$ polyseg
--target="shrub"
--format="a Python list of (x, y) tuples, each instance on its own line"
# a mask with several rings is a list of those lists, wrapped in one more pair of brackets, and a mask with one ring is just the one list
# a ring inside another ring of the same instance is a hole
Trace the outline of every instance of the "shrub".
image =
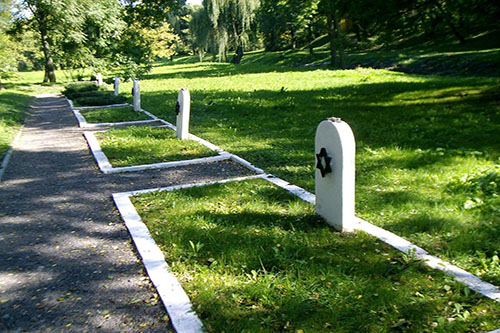
[(100, 87), (93, 82), (76, 82), (74, 83), (67, 84), (64, 91), (63, 90), (63, 94), (69, 98), (75, 98), (70, 96), (74, 95), (72, 94), (79, 93), (93, 91), (97, 91)]
[(65, 93), (66, 97), (73, 100), (76, 99), (84, 97), (96, 97), (104, 95), (110, 94), (110, 92), (103, 89), (102, 90), (100, 89), (101, 90), (89, 91), (85, 91), (75, 92)]
[(105, 105), (120, 104), (126, 102), (126, 97), (122, 95), (115, 96), (111, 93), (105, 93), (103, 92), (98, 95), (86, 96), (76, 98), (74, 101), (76, 105), (83, 106), (98, 106)]

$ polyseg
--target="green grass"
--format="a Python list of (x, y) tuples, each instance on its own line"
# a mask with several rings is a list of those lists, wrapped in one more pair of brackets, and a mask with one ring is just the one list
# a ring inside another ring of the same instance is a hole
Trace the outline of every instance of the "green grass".
[(28, 105), (34, 96), (38, 94), (58, 91), (61, 87), (58, 85), (47, 85), (39, 84), (43, 78), (38, 71), (30, 73), (21, 73), (16, 77), (10, 80), (1, 82), (5, 89), (0, 90), (0, 161), (8, 150), (13, 140), (28, 114)]
[[(242, 157), (276, 175), (310, 191), (314, 191), (314, 136), (318, 123), (328, 117), (335, 116), (344, 119), (353, 129), (357, 144), (356, 212), (358, 216), (407, 238), (438, 256), (451, 261), (493, 283), (500, 284), (498, 237), (500, 233), (500, 214), (495, 210), (476, 207), (466, 208), (470, 195), (454, 185), (466, 182), (470, 178), (489, 174), (500, 162), (500, 87), (497, 79), (426, 76), (411, 75), (395, 72), (362, 68), (344, 71), (249, 64), (237, 66), (217, 63), (181, 64), (155, 65), (153, 72), (143, 77), (141, 83), (143, 108), (171, 122), (175, 121), (175, 103), (179, 89), (186, 86), (192, 95), (191, 132)], [(123, 87), (125, 91), (131, 88), (130, 84)]]
[(134, 197), (133, 202), (193, 303), (195, 309), (209, 332), (274, 332), (283, 331), (306, 332), (330, 331), (339, 332), (379, 332), (394, 331), (417, 332), (476, 332), (495, 329), (500, 325), (500, 304), (482, 297), (437, 271), (428, 269), (410, 255), (403, 255), (364, 233), (342, 234), (336, 232), (314, 213), (313, 206), (263, 180), (249, 181), (169, 192), (153, 193)]
[(12, 141), (16, 135), (26, 116), (28, 104), (31, 99), (32, 98), (28, 95), (13, 89), (0, 90), (0, 161), (8, 150)]
[(114, 129), (96, 134), (101, 146), (102, 150), (109, 160), (113, 167), (120, 167), (173, 161), (186, 160), (217, 155), (217, 151), (213, 151), (202, 145), (192, 140), (181, 140), (177, 139), (174, 131), (165, 128), (137, 127), (133, 126), (122, 129)]
[[(369, 50), (347, 50), (345, 60), (347, 68), (354, 68), (359, 67), (388, 68), (407, 73), (498, 77), (499, 75), (500, 29), (471, 36), (465, 44), (460, 44), (454, 38), (433, 39), (423, 36), (416, 36), (407, 40), (399, 41), (391, 46), (384, 46)], [(243, 64), (268, 65), (278, 64), (292, 66), (298, 66), (306, 64), (319, 64), (330, 60), (330, 54), (327, 43), (314, 49), (314, 54), (310, 54), (307, 49), (267, 53), (260, 51), (247, 53), (243, 59)], [(328, 42), (326, 37), (322, 42)]]
[(130, 121), (147, 120), (152, 119), (142, 112), (137, 112), (133, 110), (133, 107), (129, 106), (124, 107), (104, 108), (84, 110), (79, 111), (85, 118), (87, 122), (92, 123), (108, 123)]

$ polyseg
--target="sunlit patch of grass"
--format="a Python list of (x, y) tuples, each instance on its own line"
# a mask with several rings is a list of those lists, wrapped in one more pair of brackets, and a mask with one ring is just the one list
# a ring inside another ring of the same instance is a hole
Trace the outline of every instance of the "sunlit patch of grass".
[(195, 141), (177, 139), (174, 131), (165, 128), (139, 127), (132, 126), (122, 129), (114, 129), (104, 132), (96, 133), (103, 151), (113, 166), (118, 167), (147, 164), (175, 161), (192, 159), (217, 155), (217, 152), (211, 150)]
[(28, 94), (24, 94), (15, 90), (14, 91), (10, 90), (0, 90), (0, 161), (9, 148), (11, 143), (24, 120), (27, 110), (28, 104), (31, 98)]
[(87, 122), (92, 123), (106, 123), (121, 122), (130, 121), (147, 120), (152, 119), (144, 113), (140, 112), (134, 111), (133, 107), (129, 106), (123, 107), (105, 108), (82, 110), (80, 112), (85, 118)]
[(343, 234), (336, 232), (314, 213), (313, 206), (262, 180), (249, 181), (169, 192), (147, 194), (134, 197), (133, 202), (192, 301), (195, 309), (209, 332), (229, 331), (333, 331), (337, 332), (402, 330), (418, 332), (431, 331), (483, 331), (497, 328), (499, 323), (500, 305), (476, 294), (437, 271), (427, 269), (410, 254), (403, 255), (363, 233)]
[(22, 124), (28, 112), (28, 105), (32, 98), (38, 94), (57, 91), (62, 87), (58, 85), (45, 85), (39, 84), (43, 79), (43, 75), (39, 81), (36, 80), (40, 77), (39, 72), (32, 72), (28, 73), (21, 73), (17, 76), (7, 81), (2, 81), (3, 90), (0, 90), (0, 160), (10, 147), (11, 143)]

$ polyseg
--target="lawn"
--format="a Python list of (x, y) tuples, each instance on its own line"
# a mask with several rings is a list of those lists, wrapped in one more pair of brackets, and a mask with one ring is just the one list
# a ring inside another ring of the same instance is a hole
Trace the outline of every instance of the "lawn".
[(103, 108), (94, 109), (80, 110), (80, 112), (85, 118), (88, 123), (109, 123), (131, 121), (148, 120), (152, 119), (144, 113), (135, 111), (132, 106), (127, 106), (123, 107)]
[[(181, 87), (189, 88), (192, 97), (191, 132), (246, 159), (264, 170), (310, 191), (314, 191), (314, 134), (319, 121), (332, 116), (340, 117), (352, 126), (357, 141), (356, 210), (358, 216), (406, 238), (442, 258), (450, 261), (492, 283), (500, 285), (500, 268), (498, 242), (500, 231), (500, 215), (498, 209), (500, 140), (500, 90), (497, 78), (421, 76), (366, 68), (342, 71), (327, 69), (249, 64), (237, 66), (217, 63), (188, 63), (193, 60), (184, 58), (175, 63), (158, 64), (141, 81), (141, 96), (143, 108), (171, 122), (175, 121), (175, 101)], [(492, 183), (486, 187), (473, 185), (483, 178)], [(125, 92), (132, 88), (124, 85)]]
[(248, 181), (168, 192), (155, 192), (134, 197), (133, 202), (190, 298), (196, 311), (209, 332), (235, 331), (240, 332), (275, 332), (279, 331), (310, 332), (326, 331), (351, 332), (358, 330), (362, 332), (402, 331), (413, 332), (475, 332), (496, 329), (500, 324), (500, 304), (480, 296), (438, 271), (429, 269), (409, 255), (404, 255), (364, 233), (340, 234), (315, 215), (313, 206), (263, 180)]
[(101, 148), (113, 167), (121, 167), (157, 163), (192, 159), (217, 155), (218, 153), (193, 140), (183, 140), (177, 139), (175, 131), (167, 128), (155, 128), (147, 126), (140, 127), (133, 126), (121, 129), (112, 129), (105, 132), (100, 132), (96, 133), (96, 137), (98, 138)]
[(28, 113), (28, 105), (34, 96), (38, 94), (58, 91), (61, 87), (57, 85), (45, 85), (39, 84), (43, 78), (40, 72), (34, 72), (30, 73), (22, 73), (17, 77), (1, 84), (6, 88), (0, 91), (0, 161), (11, 145), (12, 141), (18, 132)]

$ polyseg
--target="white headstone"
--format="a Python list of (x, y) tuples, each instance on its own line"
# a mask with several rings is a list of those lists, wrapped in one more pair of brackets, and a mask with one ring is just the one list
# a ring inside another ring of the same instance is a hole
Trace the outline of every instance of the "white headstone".
[(133, 106), (135, 111), (139, 111), (141, 110), (140, 91), (139, 79), (134, 79), (133, 82), (133, 88), (132, 92), (133, 96)]
[(354, 213), (355, 201), (355, 141), (353, 133), (349, 125), (338, 118), (329, 118), (319, 124), (316, 132), (315, 143), (316, 165), (315, 178), (316, 212), (338, 231), (352, 231), (355, 217)]
[(190, 94), (188, 90), (182, 87), (178, 95), (178, 99), (176, 109), (177, 113), (176, 124), (177, 128), (176, 135), (178, 139), (184, 140), (189, 137), (189, 131), (190, 109)]
[(102, 75), (101, 73), (97, 73), (96, 76), (96, 80), (98, 85), (101, 86), (103, 84)]
[(118, 76), (116, 76), (114, 82), (114, 94), (116, 97), (119, 93), (119, 86), (120, 80)]

